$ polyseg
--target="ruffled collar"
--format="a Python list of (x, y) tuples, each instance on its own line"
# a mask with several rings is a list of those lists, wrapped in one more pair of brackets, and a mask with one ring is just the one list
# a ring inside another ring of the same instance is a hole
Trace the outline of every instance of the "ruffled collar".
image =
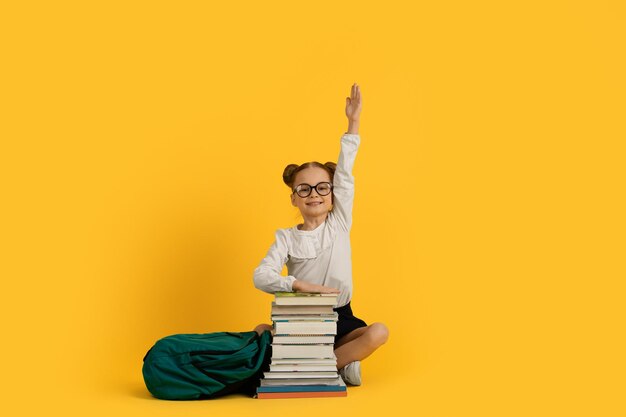
[(297, 225), (288, 229), (288, 236), (287, 243), (289, 255), (298, 258), (315, 258), (325, 250), (332, 246), (336, 236), (335, 214), (331, 210), (324, 222), (313, 230), (299, 230)]
[(297, 227), (301, 225), (299, 224), (295, 226), (294, 227), (296, 232), (299, 233), (304, 234), (308, 234), (312, 233), (319, 232), (320, 228), (324, 227), (326, 222), (328, 218), (328, 214), (326, 220), (316, 227), (315, 229), (311, 230), (302, 230)]

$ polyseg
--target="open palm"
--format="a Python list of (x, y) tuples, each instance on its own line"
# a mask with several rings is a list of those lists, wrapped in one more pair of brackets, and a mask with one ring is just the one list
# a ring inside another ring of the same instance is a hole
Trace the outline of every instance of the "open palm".
[(349, 120), (358, 120), (360, 115), (362, 102), (360, 88), (355, 82), (351, 89), (351, 93), (350, 97), (346, 97), (346, 107), (345, 111), (347, 116)]

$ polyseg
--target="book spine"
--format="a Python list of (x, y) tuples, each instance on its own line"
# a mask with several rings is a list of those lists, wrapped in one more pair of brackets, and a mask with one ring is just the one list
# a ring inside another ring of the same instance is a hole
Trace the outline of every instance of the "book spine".
[(276, 392), (272, 393), (266, 392), (261, 392), (257, 394), (257, 399), (269, 399), (292, 398), (309, 398), (332, 397), (347, 397), (347, 391), (327, 391), (329, 392), (320, 391), (306, 392), (300, 391), (298, 392)]

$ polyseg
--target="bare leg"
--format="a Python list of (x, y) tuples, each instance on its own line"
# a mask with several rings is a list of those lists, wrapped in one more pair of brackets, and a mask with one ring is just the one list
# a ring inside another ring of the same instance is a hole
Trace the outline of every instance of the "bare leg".
[(254, 331), (256, 331), (259, 335), (260, 336), (262, 335), (264, 331), (268, 330), (273, 332), (273, 328), (271, 325), (265, 324), (260, 324), (255, 327)]
[(335, 345), (335, 350), (339, 347), (361, 336), (369, 327), (370, 326), (367, 326), (356, 329), (340, 338)]
[(334, 351), (337, 358), (337, 369), (341, 369), (350, 362), (359, 361), (365, 359), (379, 347), (387, 341), (389, 334), (387, 327), (382, 323), (374, 323), (366, 327), (357, 329), (342, 337), (337, 343)]

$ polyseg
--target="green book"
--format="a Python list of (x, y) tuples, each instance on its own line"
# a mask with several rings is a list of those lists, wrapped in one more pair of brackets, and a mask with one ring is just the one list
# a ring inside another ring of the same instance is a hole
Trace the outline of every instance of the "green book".
[(275, 292), (275, 305), (279, 306), (284, 305), (319, 305), (336, 306), (338, 294), (328, 293), (318, 293), (296, 292)]

